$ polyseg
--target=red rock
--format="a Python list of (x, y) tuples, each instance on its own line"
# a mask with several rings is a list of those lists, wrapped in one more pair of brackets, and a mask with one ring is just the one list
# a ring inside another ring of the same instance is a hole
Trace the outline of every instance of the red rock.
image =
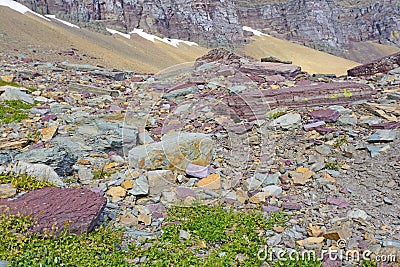
[(241, 72), (255, 76), (267, 77), (266, 80), (269, 81), (268, 77), (273, 81), (281, 81), (283, 77), (286, 78), (293, 78), (301, 73), (301, 68), (298, 66), (280, 63), (262, 62), (251, 62), (241, 66), (239, 69)]
[(323, 121), (328, 123), (329, 122), (336, 122), (338, 119), (340, 115), (339, 111), (338, 110), (330, 109), (323, 109), (319, 110), (315, 110), (310, 113), (310, 115), (313, 119)]
[(386, 123), (382, 123), (370, 125), (370, 128), (375, 129), (393, 129), (400, 128), (400, 122), (384, 122)]
[(102, 196), (84, 188), (45, 188), (37, 190), (31, 191), (16, 200), (0, 200), (0, 211), (6, 212), (7, 208), (13, 213), (20, 213), (25, 216), (30, 215), (36, 223), (29, 229), (33, 232), (42, 233), (46, 231), (50, 231), (55, 234), (59, 233), (64, 229), (64, 225), (67, 224), (67, 228), (73, 233), (80, 234), (92, 231), (98, 221), (100, 216), (106, 205), (106, 199)]
[(358, 66), (348, 70), (348, 75), (351, 76), (368, 76), (379, 73), (386, 73), (393, 69), (397, 68), (400, 64), (400, 52), (393, 54), (373, 61), (369, 63)]

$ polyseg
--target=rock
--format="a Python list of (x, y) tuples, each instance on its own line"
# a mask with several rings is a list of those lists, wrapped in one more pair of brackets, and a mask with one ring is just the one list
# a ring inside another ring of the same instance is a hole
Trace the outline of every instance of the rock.
[(344, 126), (352, 126), (356, 125), (358, 121), (357, 118), (358, 117), (355, 117), (347, 115), (344, 115), (340, 117), (338, 121), (339, 123), (339, 125)]
[(282, 235), (281, 234), (277, 234), (273, 236), (269, 238), (268, 237), (267, 244), (269, 247), (273, 247), (281, 243), (282, 237)]
[(271, 185), (267, 186), (263, 188), (262, 187), (262, 191), (268, 194), (268, 196), (272, 196), (277, 197), (281, 195), (282, 191), (283, 191), (281, 187), (276, 185)]
[(180, 230), (179, 234), (179, 238), (185, 240), (186, 240), (192, 235), (188, 232), (183, 230)]
[(280, 183), (280, 179), (281, 175), (280, 173), (275, 173), (270, 175), (268, 175), (265, 180), (264, 178), (263, 185), (263, 186), (274, 185), (278, 185)]
[(209, 166), (202, 166), (189, 163), (186, 168), (186, 174), (197, 178), (203, 178), (207, 177), (210, 173), (210, 169)]
[(44, 128), (40, 131), (41, 133), (41, 140), (44, 142), (46, 142), (53, 138), (58, 129), (58, 126), (51, 126), (53, 127)]
[(91, 183), (93, 181), (94, 175), (92, 171), (88, 168), (84, 167), (79, 167), (78, 172), (78, 177), (81, 183), (86, 185)]
[(129, 190), (129, 194), (136, 196), (146, 195), (149, 194), (149, 188), (150, 186), (147, 178), (145, 175), (141, 175), (134, 181), (133, 188)]
[(197, 165), (206, 166), (210, 163), (211, 156), (213, 148), (213, 143), (210, 137), (204, 134), (190, 133), (173, 133), (162, 138), (161, 142), (153, 143), (146, 146), (139, 146), (132, 149), (129, 153), (128, 159), (131, 167), (138, 169), (175, 169), (186, 170), (189, 163)]
[(19, 100), (26, 103), (30, 104), (34, 104), (34, 98), (23, 91), (15, 87), (9, 86), (1, 86), (0, 89), (1, 89), (0, 92), (2, 92), (0, 95), (0, 101), (9, 100)]
[(383, 199), (384, 203), (389, 205), (393, 205), (393, 201), (389, 198), (388, 197), (384, 197)]
[(141, 222), (142, 222), (146, 225), (144, 226), (147, 226), (151, 225), (151, 216), (144, 214), (140, 214), (138, 217), (138, 221)]
[(130, 227), (133, 226), (137, 226), (138, 222), (138, 218), (134, 215), (130, 213), (127, 213), (119, 217), (119, 223), (124, 226)]
[(0, 267), (7, 267), (9, 263), (7, 260), (0, 260)]
[(194, 94), (198, 92), (199, 88), (195, 86), (191, 86), (191, 87), (184, 88), (175, 90), (171, 92), (167, 93), (163, 95), (163, 98), (167, 100), (171, 100), (180, 97), (185, 96), (190, 94)]
[(185, 199), (189, 197), (195, 198), (196, 196), (196, 192), (193, 190), (189, 188), (183, 187), (177, 187), (179, 188), (175, 188), (175, 192), (177, 197), (181, 199)]
[(272, 121), (268, 126), (269, 129), (275, 129), (292, 130), (298, 128), (301, 124), (301, 115), (296, 113), (297, 114), (290, 113), (288, 114), (286, 114)]
[(321, 146), (317, 146), (315, 150), (320, 154), (326, 156), (332, 153), (332, 152), (329, 146), (323, 145), (319, 145)]
[(127, 190), (120, 186), (114, 186), (116, 187), (112, 187), (107, 191), (107, 195), (111, 196), (115, 201), (115, 199), (124, 198), (126, 196)]
[(56, 186), (60, 187), (64, 186), (64, 183), (55, 171), (50, 167), (46, 165), (42, 164), (31, 164), (26, 162), (20, 161), (18, 161), (15, 165), (11, 165), (7, 170), (8, 171), (17, 174), (25, 174), (29, 176), (33, 177), (40, 181), (47, 181), (51, 183)]
[(273, 56), (267, 56), (269, 57), (265, 57), (261, 58), (261, 62), (270, 62), (277, 63), (288, 64), (292, 64), (292, 61), (288, 61), (282, 60)]
[(262, 185), (263, 181), (257, 179), (255, 175), (254, 177), (253, 177), (246, 179), (243, 185), (245, 189), (249, 191), (258, 189), (261, 185)]
[(9, 198), (15, 196), (17, 193), (17, 189), (10, 184), (0, 184), (0, 199), (5, 198)]
[(307, 124), (303, 126), (303, 127), (305, 131), (309, 131), (314, 129), (316, 128), (323, 127), (327, 124), (323, 121), (318, 121), (316, 122)]
[(314, 226), (311, 224), (309, 224), (307, 230), (309, 236), (315, 237), (319, 237), (323, 234), (323, 230), (318, 226)]
[(195, 185), (204, 189), (213, 190), (217, 190), (221, 188), (221, 178), (219, 174), (212, 174), (207, 177), (200, 180), (200, 181)]
[(365, 221), (369, 218), (368, 214), (364, 211), (359, 209), (355, 209), (353, 210), (348, 212), (347, 217), (353, 219), (361, 219)]
[(250, 74), (255, 76), (266, 77), (264, 76), (280, 75), (286, 78), (293, 78), (299, 74), (300, 74), (301, 70), (302, 69), (298, 66), (280, 63), (262, 62), (251, 62), (240, 66), (239, 71), (246, 74)]
[(149, 185), (149, 194), (152, 196), (156, 196), (160, 195), (163, 190), (168, 189), (173, 185), (175, 184), (175, 177), (172, 171), (170, 170), (158, 170), (154, 171), (149, 171), (147, 174), (148, 181)]
[(282, 202), (282, 207), (287, 210), (301, 210), (302, 206), (301, 204), (297, 203), (288, 202), (284, 202), (283, 204)]
[(338, 110), (330, 109), (323, 109), (319, 110), (315, 110), (313, 111), (309, 114), (313, 119), (323, 121), (327, 123), (336, 122), (340, 116), (340, 114)]
[(323, 236), (327, 239), (333, 240), (337, 241), (342, 239), (343, 240), (347, 240), (351, 238), (351, 234), (350, 230), (345, 227), (336, 227), (338, 228), (334, 228), (326, 232)]
[(78, 157), (70, 152), (68, 146), (62, 147), (54, 146), (56, 147), (48, 148), (33, 149), (31, 150), (25, 151), (15, 156), (15, 160), (30, 163), (38, 163), (47, 165), (53, 168), (56, 173), (60, 176), (65, 176), (72, 175), (74, 171), (72, 167), (77, 161)]
[(133, 182), (131, 180), (128, 180), (124, 181), (121, 185), (121, 187), (127, 190), (129, 190), (133, 188), (134, 186)]
[(390, 150), (390, 145), (386, 144), (388, 145), (373, 145), (367, 146), (367, 149), (370, 153), (371, 157), (375, 157), (379, 155), (382, 152), (386, 152), (389, 148)]
[(249, 198), (249, 202), (254, 204), (258, 204), (264, 202), (265, 202), (266, 198), (271, 196), (270, 192), (259, 192), (257, 193), (251, 197)]
[(377, 130), (375, 133), (368, 138), (368, 142), (373, 143), (378, 143), (391, 142), (395, 140), (396, 136), (396, 131), (394, 130)]
[(14, 213), (19, 213), (26, 216), (29, 215), (37, 222), (30, 228), (30, 231), (42, 233), (46, 231), (52, 231), (56, 234), (62, 231), (65, 225), (71, 233), (80, 234), (92, 231), (96, 225), (106, 205), (106, 199), (100, 195), (93, 192), (87, 189), (81, 188), (71, 189), (73, 188), (42, 188), (44, 189), (34, 190), (27, 193), (15, 200), (8, 201), (6, 200), (0, 200), (0, 206), (6, 206)]
[(358, 66), (348, 70), (348, 75), (357, 77), (360, 76), (369, 76), (378, 73), (386, 73), (390, 71), (391, 70), (398, 68), (400, 60), (400, 53), (394, 53), (396, 54), (389, 55), (379, 59), (377, 59), (369, 63)]
[(336, 197), (328, 197), (327, 202), (327, 203), (331, 205), (335, 205), (339, 207), (337, 208), (344, 208), (349, 206), (350, 205), (344, 198), (340, 197), (334, 198)]

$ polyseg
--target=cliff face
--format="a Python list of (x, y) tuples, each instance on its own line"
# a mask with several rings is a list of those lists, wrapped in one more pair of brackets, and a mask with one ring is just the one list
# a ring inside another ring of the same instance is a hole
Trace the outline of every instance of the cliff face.
[(206, 46), (235, 45), (242, 43), (245, 39), (241, 29), (243, 25), (265, 30), (290, 40), (324, 51), (349, 58), (347, 49), (355, 42), (371, 40), (400, 47), (400, 1), (396, 0), (300, 0), (190, 0), (81, 0), (18, 0), (38, 12), (54, 14), (61, 18), (75, 22), (96, 24), (101, 23), (113, 28), (129, 32), (135, 28), (141, 28), (150, 33), (158, 33), (167, 37), (183, 39), (194, 41)]
[(339, 55), (346, 56), (346, 50), (352, 42), (367, 41), (373, 40), (385, 44), (400, 46), (400, 40), (399, 36), (400, 28), (400, 2), (396, 0), (372, 1), (354, 1), (358, 4), (351, 4), (352, 1), (316, 0), (305, 0), (275, 1), (271, 4), (272, 1), (254, 1), (254, 5), (249, 5), (249, 1), (236, 0), (236, 2), (241, 23), (248, 26), (258, 28), (267, 28), (278, 33), (286, 39), (298, 42), (317, 49)]
[(23, 4), (38, 12), (54, 14), (61, 18), (71, 21), (83, 23), (100, 21), (108, 26), (121, 30), (129, 32), (136, 28), (142, 28), (147, 32), (158, 33), (170, 38), (176, 38), (194, 41), (207, 46), (215, 46), (239, 43), (243, 42), (243, 33), (238, 20), (238, 15), (234, 3), (230, 0), (209, 0), (205, 1), (183, 0), (93, 0), (85, 0), (81, 1), (73, 0), (18, 0)]

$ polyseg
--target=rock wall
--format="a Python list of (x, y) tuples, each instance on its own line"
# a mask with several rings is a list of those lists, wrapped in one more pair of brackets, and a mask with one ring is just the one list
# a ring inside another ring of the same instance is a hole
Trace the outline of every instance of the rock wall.
[(136, 28), (141, 28), (150, 33), (163, 35), (170, 38), (176, 38), (194, 41), (207, 46), (236, 45), (241, 43), (245, 40), (242, 29), (243, 25), (266, 30), (281, 37), (324, 51), (334, 54), (347, 57), (346, 50), (352, 42), (366, 41), (371, 40), (400, 47), (400, 0), (365, 0), (361, 1), (351, 0), (342, 0), (338, 1), (328, 0), (261, 0), (207, 0), (203, 1), (195, 0), (156, 0), (152, 1), (140, 0), (39, 0), (17, 0), (38, 12), (54, 14), (63, 19), (84, 24), (89, 22), (96, 23), (101, 22), (113, 28), (128, 32)]
[(346, 49), (351, 42), (355, 42), (373, 40), (385, 44), (400, 46), (400, 1), (394, 0), (372, 1), (373, 0), (357, 1), (307, 0), (300, 1), (296, 0), (282, 1), (246, 1), (236, 0), (240, 22), (244, 25), (256, 28), (267, 28), (284, 38), (301, 43), (316, 49), (332, 53), (338, 55), (346, 56)]
[(148, 32), (155, 34), (160, 34), (170, 38), (176, 38), (194, 41), (206, 46), (214, 46), (227, 45), (241, 43), (243, 40), (243, 34), (234, 3), (230, 0), (211, 0), (205, 1), (183, 0), (156, 0), (152, 1), (140, 0), (85, 0), (81, 1), (73, 0), (18, 0), (37, 12), (54, 14), (60, 18), (79, 23), (96, 22), (100, 21), (110, 27), (127, 32), (131, 31), (135, 28), (141, 28)]

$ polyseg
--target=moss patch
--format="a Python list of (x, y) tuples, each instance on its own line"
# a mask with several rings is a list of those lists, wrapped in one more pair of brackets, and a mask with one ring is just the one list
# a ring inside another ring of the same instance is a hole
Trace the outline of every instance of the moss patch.
[(0, 104), (0, 123), (20, 122), (25, 119), (28, 118), (28, 114), (27, 110), (28, 110), (36, 105), (32, 104), (27, 104), (19, 100), (5, 100), (3, 104)]
[(4, 184), (11, 183), (13, 187), (17, 188), (17, 192), (26, 191), (43, 188), (46, 187), (53, 187), (55, 186), (51, 183), (46, 181), (40, 181), (35, 178), (29, 176), (25, 174), (19, 175), (15, 175), (11, 173), (10, 174), (4, 175), (0, 175), (0, 184)]

